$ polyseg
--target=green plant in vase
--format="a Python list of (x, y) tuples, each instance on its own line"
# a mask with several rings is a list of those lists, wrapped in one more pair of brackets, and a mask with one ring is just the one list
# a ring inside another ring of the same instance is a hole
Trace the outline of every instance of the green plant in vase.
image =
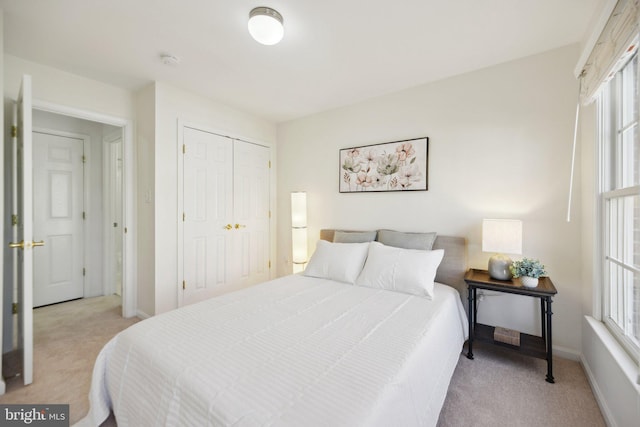
[(537, 260), (524, 257), (522, 260), (514, 261), (510, 267), (510, 270), (514, 278), (521, 278), (522, 285), (526, 287), (537, 287), (540, 276), (546, 275), (545, 266)]

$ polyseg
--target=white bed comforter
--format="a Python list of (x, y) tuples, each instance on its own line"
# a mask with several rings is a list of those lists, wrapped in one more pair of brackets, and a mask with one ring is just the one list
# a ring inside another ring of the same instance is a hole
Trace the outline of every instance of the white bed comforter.
[(448, 286), (437, 284), (433, 301), (419, 297), (296, 275), (289, 276), (166, 313), (135, 324), (112, 339), (102, 350), (96, 361), (90, 395), (91, 410), (79, 425), (99, 425), (113, 410), (119, 426), (258, 426), (269, 425), (292, 426), (427, 426), (436, 424), (453, 371), (468, 333), (466, 317), (458, 293)]

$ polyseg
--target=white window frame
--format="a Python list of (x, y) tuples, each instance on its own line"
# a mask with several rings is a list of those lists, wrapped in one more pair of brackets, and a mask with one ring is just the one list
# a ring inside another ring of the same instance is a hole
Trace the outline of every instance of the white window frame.
[[(640, 344), (611, 318), (612, 310), (609, 283), (610, 271), (609, 266), (613, 264), (623, 268), (625, 274), (640, 274), (640, 269), (625, 262), (621, 259), (610, 257), (609, 237), (610, 223), (610, 214), (609, 203), (630, 196), (636, 196), (640, 194), (640, 185), (618, 188), (618, 183), (622, 183), (621, 174), (622, 159), (621, 145), (618, 141), (619, 136), (627, 129), (633, 125), (640, 126), (637, 114), (631, 126), (622, 127), (619, 108), (621, 102), (619, 98), (621, 91), (621, 74), (617, 73), (613, 85), (609, 85), (603, 88), (598, 97), (598, 180), (599, 218), (598, 223), (600, 243), (598, 254), (599, 264), (598, 268), (601, 287), (601, 318), (603, 322), (635, 361), (640, 361)], [(634, 321), (630, 314), (633, 310), (633, 291), (623, 287), (621, 296), (623, 300), (623, 314), (626, 330), (634, 327), (628, 323)], [(633, 252), (633, 240), (631, 240), (625, 249)], [(613, 176), (611, 168), (615, 169), (617, 176)], [(623, 224), (624, 228), (633, 226), (633, 224)], [(611, 149), (610, 144), (615, 144), (615, 152)], [(611, 185), (612, 180), (617, 185)], [(636, 130), (640, 135), (640, 128)], [(637, 68), (640, 69), (640, 60)]]

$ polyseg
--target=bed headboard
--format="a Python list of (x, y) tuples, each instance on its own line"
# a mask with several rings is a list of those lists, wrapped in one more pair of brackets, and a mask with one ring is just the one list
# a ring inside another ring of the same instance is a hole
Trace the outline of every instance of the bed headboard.
[[(466, 300), (466, 285), (464, 281), (464, 276), (467, 270), (466, 249), (466, 239), (462, 237), (446, 236), (437, 235), (432, 249), (444, 249), (444, 257), (437, 271), (435, 281), (454, 287), (460, 294), (464, 303)], [(332, 242), (336, 230), (330, 229), (320, 229), (320, 239)]]

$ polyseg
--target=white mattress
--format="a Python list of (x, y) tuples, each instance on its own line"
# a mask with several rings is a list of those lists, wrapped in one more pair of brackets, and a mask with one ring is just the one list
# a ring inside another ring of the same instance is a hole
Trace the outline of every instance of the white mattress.
[(137, 323), (112, 339), (97, 357), (90, 396), (91, 412), (78, 424), (98, 426), (113, 411), (119, 426), (249, 426), (268, 425), (291, 426), (431, 426), (436, 424), (453, 371), (468, 333), (466, 317), (458, 293), (448, 286), (437, 284), (433, 301), (419, 297), (296, 275), (289, 276), (189, 306)]

